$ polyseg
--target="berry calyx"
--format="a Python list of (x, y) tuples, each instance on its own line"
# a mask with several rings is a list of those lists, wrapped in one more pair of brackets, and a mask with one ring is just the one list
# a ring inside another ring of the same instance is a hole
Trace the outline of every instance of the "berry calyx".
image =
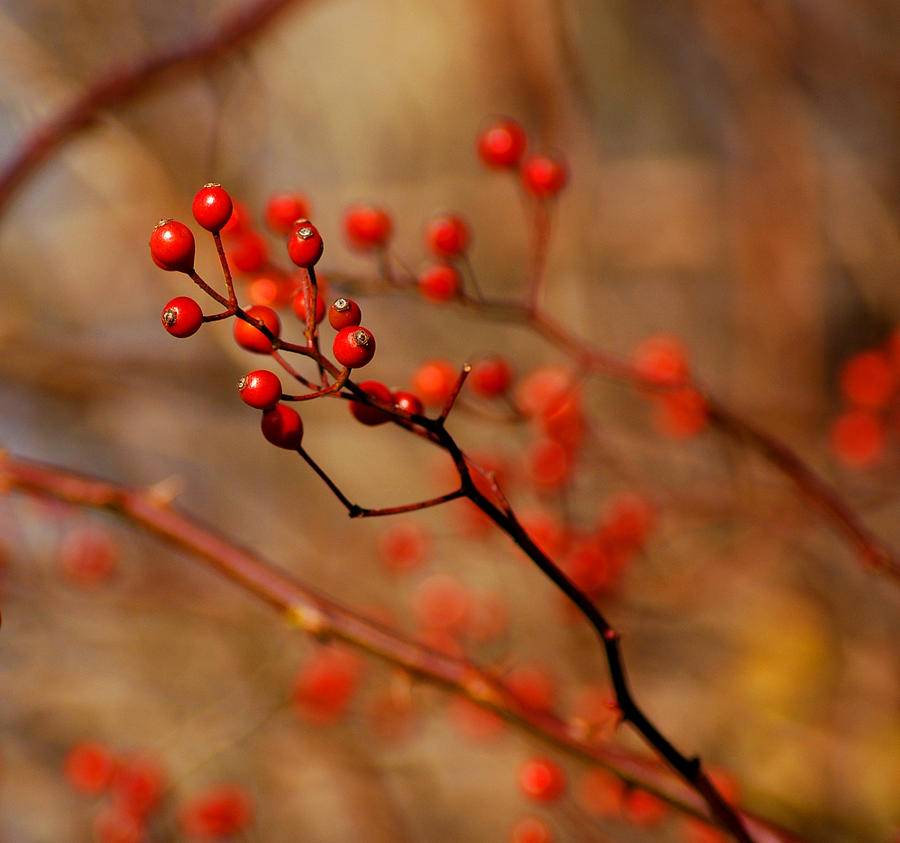
[(151, 233), (149, 244), (152, 259), (160, 268), (170, 271), (179, 271), (190, 274), (194, 267), (195, 245), (194, 237), (190, 229), (184, 223), (169, 219), (160, 221)]
[(548, 199), (556, 196), (566, 184), (568, 179), (568, 167), (563, 160), (544, 154), (531, 156), (523, 161), (521, 167), (521, 179), (526, 192), (538, 199)]
[(503, 118), (487, 127), (479, 136), (477, 142), (478, 155), (486, 166), (496, 169), (511, 168), (518, 166), (526, 147), (527, 139), (524, 129), (514, 120), (507, 118)]
[(237, 385), (240, 396), (245, 403), (257, 409), (268, 409), (278, 403), (282, 395), (282, 386), (279, 377), (269, 370), (255, 370), (241, 377)]
[(291, 232), (296, 222), (309, 216), (309, 204), (305, 198), (295, 194), (283, 193), (273, 194), (269, 199), (265, 207), (264, 216), (265, 222), (273, 233), (285, 236)]
[(498, 355), (487, 359), (476, 362), (473, 366), (468, 382), (475, 393), (483, 397), (492, 398), (505, 394), (508, 390), (512, 381), (512, 370), (509, 363), (504, 357)]
[(565, 788), (566, 781), (562, 768), (550, 759), (539, 758), (530, 760), (520, 769), (518, 780), (521, 789), (526, 796), (536, 801), (549, 802), (554, 801), (561, 796)]
[(347, 326), (339, 331), (335, 338), (333, 345), (333, 355), (343, 367), (358, 368), (364, 366), (372, 360), (375, 352), (375, 338), (369, 330), (360, 326)]
[(420, 293), (426, 298), (433, 301), (440, 302), (451, 300), (457, 296), (462, 284), (461, 278), (457, 270), (452, 265), (445, 263), (434, 263), (426, 266), (419, 274), (417, 280), (417, 285)]
[(228, 222), (233, 212), (233, 205), (230, 195), (218, 183), (208, 183), (201, 188), (195, 196), (192, 205), (193, 216), (199, 225), (211, 232), (219, 232)]
[(424, 407), (422, 402), (416, 394), (406, 391), (398, 390), (393, 393), (393, 403), (400, 409), (411, 414), (420, 415), (424, 414)]
[(459, 216), (451, 214), (442, 214), (433, 218), (428, 224), (425, 231), (425, 239), (427, 247), (435, 256), (442, 258), (450, 258), (457, 257), (464, 253), (470, 241), (470, 233), (467, 225)]
[[(272, 342), (258, 327), (241, 319), (235, 319), (233, 332), (235, 340), (242, 348), (257, 353), (270, 353), (272, 349)], [(280, 320), (277, 313), (271, 308), (263, 305), (255, 305), (245, 310), (246, 315), (255, 320), (261, 320), (270, 333), (277, 339), (280, 334)]]
[(186, 338), (196, 333), (203, 324), (203, 313), (198, 303), (192, 298), (185, 296), (179, 296), (169, 301), (165, 306), (161, 314), (162, 325), (168, 333), (177, 338)]
[(358, 304), (354, 301), (344, 297), (340, 297), (334, 301), (329, 309), (328, 314), (329, 323), (335, 330), (339, 331), (347, 327), (359, 325), (361, 320), (361, 310)]
[(393, 226), (390, 216), (384, 209), (374, 206), (358, 204), (350, 207), (346, 212), (344, 218), (344, 233), (350, 246), (361, 251), (367, 251), (385, 247), (391, 236)]
[[(386, 411), (359, 401), (350, 401), (350, 413), (361, 423), (370, 426), (382, 424), (390, 420), (392, 416)], [(389, 405), (394, 403), (393, 397), (387, 386), (380, 382), (374, 381), (360, 382), (359, 387), (371, 398), (381, 403)]]
[(315, 265), (321, 257), (324, 247), (322, 238), (315, 226), (307, 220), (302, 220), (295, 224), (288, 239), (288, 251), (290, 259), (300, 268), (309, 268)]
[(298, 413), (292, 408), (280, 403), (264, 412), (261, 421), (261, 430), (266, 440), (278, 447), (295, 451), (301, 445), (303, 433), (303, 425), (302, 420)]
[[(306, 290), (304, 285), (295, 294), (292, 299), (291, 304), (293, 311), (299, 320), (305, 323), (307, 318), (306, 301)], [(316, 324), (320, 323), (325, 318), (326, 308), (324, 297), (321, 290), (318, 290), (316, 300)]]

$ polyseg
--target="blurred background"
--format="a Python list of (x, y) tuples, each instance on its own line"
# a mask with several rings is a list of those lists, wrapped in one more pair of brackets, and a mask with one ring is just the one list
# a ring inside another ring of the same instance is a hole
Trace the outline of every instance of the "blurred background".
[[(233, 383), (261, 360), (235, 348), (226, 322), (177, 342), (160, 329), (159, 310), (190, 283), (151, 264), (146, 240), (159, 217), (191, 221), (191, 197), (204, 182), (220, 181), (257, 216), (272, 191), (301, 191), (326, 241), (323, 273), (374, 278), (374, 261), (347, 250), (340, 219), (349, 202), (374, 201), (393, 213), (396, 251), (414, 269), (424, 257), (421, 228), (436, 210), (461, 212), (473, 230), (471, 260), (485, 293), (512, 299), (523, 292), (529, 257), (528, 225), (515, 180), (480, 166), (474, 140), (492, 114), (512, 115), (526, 127), (534, 148), (559, 151), (570, 163), (570, 183), (554, 208), (545, 309), (575, 334), (623, 358), (654, 334), (678, 336), (699, 379), (733, 408), (783, 439), (829, 479), (881, 537), (900, 545), (897, 387), (877, 408), (879, 447), (843, 452), (832, 425), (848, 408), (841, 367), (858, 352), (884, 349), (899, 322), (900, 8), (894, 2), (487, 0), (427, 4), (410, 0), (320, 0), (289, 4), (260, 35), (209, 66), (166, 76), (145, 95), (105, 111), (21, 186), (0, 216), (0, 445), (10, 451), (138, 485), (165, 484), (185, 509), (346, 604), (424, 636), (428, 593), (455, 594), (482, 629), (433, 639), (519, 680), (555, 709), (570, 713), (607, 682), (602, 656), (586, 625), (568, 616), (551, 587), (502, 536), (481, 530), (457, 504), (387, 522), (352, 522), (301, 461), (266, 444)], [(523, 816), (541, 817), (557, 840), (697, 840), (675, 815), (650, 823), (627, 802), (602, 811), (577, 789), (584, 767), (560, 758), (572, 785), (555, 805), (529, 804), (515, 783), (523, 761), (546, 750), (516, 731), (480, 730), (444, 696), (363, 658), (350, 671), (359, 685), (337, 718), (307, 709), (296, 683), (322, 651), (236, 589), (181, 555), (108, 516), (8, 496), (0, 501), (0, 678), (0, 841), (101, 840), (106, 797), (78, 794), (64, 774), (66, 755), (80, 741), (99, 741), (119, 755), (147, 754), (164, 770), (165, 789), (145, 839), (186, 840), (182, 815), (194, 794), (233, 781), (252, 798), (254, 822), (234, 839), (269, 841), (507, 841)], [(623, 500), (645, 503), (649, 526), (620, 576), (597, 600), (621, 631), (637, 699), (678, 747), (730, 772), (747, 807), (815, 841), (892, 841), (900, 826), (900, 597), (895, 583), (864, 571), (852, 548), (752, 450), (711, 430), (684, 437), (658, 427), (646, 398), (621, 385), (594, 377), (581, 386), (587, 429), (564, 483), (536, 483), (531, 462), (536, 426), (498, 422), (494, 405), (467, 398), (450, 425), (463, 447), (496, 462), (514, 506), (584, 536), (613, 520)], [(6, 161), (31, 131), (109, 69), (211, 33), (238, 3), (3, 0), (0, 16), (0, 151)], [(359, 288), (365, 323), (378, 337), (378, 355), (365, 375), (404, 388), (426, 357), (462, 362), (500, 351), (512, 361), (520, 385), (539, 367), (567, 365), (565, 357), (529, 331), (403, 291), (369, 295)], [(362, 506), (392, 506), (445, 491), (446, 464), (396, 427), (361, 428), (338, 401), (305, 405), (306, 447)], [(198, 236), (198, 269), (217, 278), (212, 239)], [(409, 565), (396, 564), (393, 523), (408, 527)], [(288, 313), (285, 333), (302, 334)]]

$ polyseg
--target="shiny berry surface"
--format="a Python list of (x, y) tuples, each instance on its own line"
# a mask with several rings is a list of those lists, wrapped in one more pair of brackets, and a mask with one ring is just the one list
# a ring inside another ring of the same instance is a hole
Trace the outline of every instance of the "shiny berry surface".
[(188, 274), (193, 270), (195, 253), (195, 242), (193, 234), (187, 226), (175, 220), (163, 220), (158, 223), (151, 234), (149, 243), (152, 260), (161, 268), (170, 271), (180, 271)]
[(505, 394), (508, 390), (512, 381), (512, 368), (504, 357), (498, 355), (487, 359), (476, 362), (473, 366), (468, 382), (473, 391), (482, 397), (493, 398)]
[(361, 310), (358, 304), (354, 300), (342, 297), (335, 300), (328, 310), (328, 317), (330, 325), (336, 330), (339, 331), (347, 327), (359, 325), (361, 320)]
[(300, 415), (292, 408), (283, 404), (277, 404), (263, 413), (261, 421), (261, 430), (266, 440), (278, 447), (291, 450), (299, 448), (302, 442), (303, 432), (303, 425)]
[[(305, 323), (307, 314), (306, 299), (307, 293), (305, 288), (301, 287), (301, 289), (296, 292), (291, 301), (291, 306), (294, 313), (300, 321)], [(316, 324), (320, 323), (324, 319), (326, 312), (326, 305), (322, 290), (317, 290), (316, 304), (315, 308), (316, 314)]]
[[(370, 426), (382, 424), (390, 420), (392, 416), (387, 412), (359, 401), (350, 401), (350, 413), (361, 423)], [(394, 404), (393, 397), (387, 386), (377, 381), (360, 382), (359, 387), (369, 396), (378, 402), (389, 405)]]
[(384, 247), (391, 237), (393, 226), (391, 218), (384, 209), (374, 206), (362, 204), (356, 204), (347, 209), (344, 218), (344, 233), (349, 245), (357, 250), (366, 251)]
[(539, 199), (548, 199), (556, 196), (561, 191), (568, 181), (568, 168), (565, 162), (550, 155), (542, 154), (529, 157), (522, 162), (521, 169), (521, 177), (524, 188), (531, 195)]
[(416, 394), (408, 391), (398, 390), (393, 393), (393, 400), (395, 405), (400, 409), (412, 414), (421, 415), (424, 413), (424, 407), (422, 402)]
[(451, 214), (442, 214), (433, 218), (426, 227), (425, 234), (426, 245), (430, 252), (439, 258), (451, 258), (461, 256), (468, 247), (470, 240), (469, 228), (461, 217)]
[(168, 333), (177, 338), (186, 338), (196, 333), (203, 324), (203, 313), (198, 303), (192, 298), (185, 296), (179, 296), (169, 301), (164, 308), (161, 315), (161, 319), (163, 326)]
[(477, 149), (479, 157), (486, 166), (498, 169), (517, 167), (525, 151), (527, 140), (525, 131), (516, 121), (504, 118), (490, 125), (478, 136)]
[(445, 263), (433, 263), (422, 269), (417, 277), (417, 285), (420, 293), (427, 299), (438, 302), (448, 301), (456, 297), (461, 289), (461, 278), (458, 271), (452, 265)]
[[(241, 319), (234, 319), (234, 338), (238, 345), (247, 350), (257, 353), (269, 353), (272, 349), (272, 344), (269, 338), (259, 330), (256, 326)], [(271, 334), (277, 338), (280, 334), (280, 320), (277, 313), (269, 307), (261, 305), (256, 305), (246, 309), (246, 313), (251, 319), (261, 320)]]
[(268, 370), (255, 370), (242, 377), (238, 382), (238, 389), (241, 399), (250, 406), (259, 409), (267, 409), (278, 403), (282, 395), (282, 385), (277, 375)]
[(211, 232), (219, 232), (228, 222), (233, 212), (233, 205), (230, 195), (218, 184), (210, 183), (201, 188), (195, 196), (192, 205), (192, 211), (195, 219), (199, 225)]
[(371, 361), (374, 355), (376, 346), (374, 337), (368, 329), (360, 326), (349, 326), (340, 330), (334, 339), (333, 350), (334, 356), (342, 366), (353, 368), (362, 367)]
[(293, 263), (302, 268), (309, 268), (315, 265), (321, 257), (324, 247), (322, 238), (316, 227), (308, 221), (302, 221), (292, 228), (288, 238), (288, 250), (289, 256)]

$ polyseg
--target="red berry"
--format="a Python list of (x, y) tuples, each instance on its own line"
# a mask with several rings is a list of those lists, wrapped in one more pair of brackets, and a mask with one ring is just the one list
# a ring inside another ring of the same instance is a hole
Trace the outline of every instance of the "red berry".
[(669, 811), (669, 806), (660, 798), (648, 791), (639, 788), (635, 788), (625, 793), (624, 806), (626, 816), (636, 824), (649, 827), (659, 824)]
[(317, 229), (307, 219), (297, 223), (292, 229), (288, 239), (288, 251), (290, 259), (298, 266), (302, 268), (309, 268), (315, 265), (322, 255), (324, 246), (322, 238)]
[(533, 196), (539, 199), (547, 199), (556, 196), (566, 184), (568, 177), (568, 168), (564, 161), (548, 155), (532, 155), (521, 163), (521, 177), (525, 190)]
[(309, 205), (305, 198), (295, 194), (279, 193), (271, 196), (266, 205), (264, 213), (265, 222), (274, 233), (285, 236), (291, 232), (296, 222), (309, 216)]
[(143, 818), (134, 816), (125, 806), (114, 803), (103, 807), (100, 812), (96, 815), (93, 826), (93, 839), (98, 843), (141, 843), (146, 840)]
[(417, 395), (411, 392), (401, 390), (393, 392), (393, 403), (400, 409), (415, 415), (422, 415), (424, 411), (424, 407), (422, 402)]
[(195, 220), (204, 228), (212, 232), (218, 232), (226, 225), (232, 215), (233, 207), (231, 197), (219, 184), (209, 183), (200, 189), (193, 200), (192, 209)]
[(577, 793), (577, 800), (580, 807), (592, 817), (603, 818), (616, 816), (620, 814), (626, 786), (622, 780), (606, 770), (599, 768), (590, 768), (582, 774), (578, 784)]
[(460, 632), (465, 626), (471, 614), (471, 595), (461, 581), (452, 576), (444, 574), (436, 574), (419, 583), (413, 598), (413, 612), (420, 627), (425, 629), (438, 630), (450, 633)]
[(662, 394), (657, 397), (654, 418), (655, 423), (662, 433), (676, 439), (683, 439), (699, 434), (708, 424), (708, 411), (705, 399), (699, 391), (689, 387), (683, 387)]
[(554, 837), (550, 827), (542, 820), (536, 817), (526, 817), (519, 821), (513, 826), (510, 839), (510, 843), (553, 843)]
[(352, 206), (346, 211), (344, 219), (344, 231), (349, 244), (354, 248), (365, 251), (384, 247), (390, 238), (392, 231), (392, 221), (387, 212), (381, 208), (360, 204)]
[(166, 784), (164, 771), (152, 757), (142, 755), (132, 757), (122, 761), (112, 783), (112, 790), (119, 804), (135, 817), (143, 818), (154, 809), (161, 799)]
[(843, 395), (847, 401), (859, 407), (874, 409), (885, 406), (890, 400), (897, 384), (897, 377), (887, 353), (877, 350), (870, 350), (855, 354), (846, 361), (840, 370), (840, 387)]
[(378, 538), (379, 557), (385, 568), (393, 573), (402, 573), (419, 566), (425, 559), (429, 551), (430, 537), (427, 531), (416, 523), (395, 523), (385, 528)]
[(266, 440), (280, 448), (295, 450), (301, 446), (303, 431), (302, 419), (294, 409), (283, 404), (277, 404), (263, 413), (261, 421), (261, 429)]
[(833, 424), (830, 437), (832, 449), (839, 460), (849, 466), (860, 468), (872, 465), (878, 462), (883, 455), (885, 447), (885, 427), (880, 418), (869, 411), (862, 409), (848, 410), (836, 418)]
[(369, 330), (363, 327), (351, 325), (341, 329), (335, 337), (333, 345), (333, 352), (334, 356), (342, 366), (354, 368), (362, 367), (371, 361), (376, 349), (375, 338)]
[(343, 648), (323, 647), (315, 652), (303, 666), (297, 676), (292, 691), (292, 700), (294, 708), (301, 717), (316, 724), (326, 725), (336, 722), (342, 717), (353, 694), (358, 686), (363, 666), (361, 659), (354, 653)]
[(228, 238), (232, 238), (240, 235), (251, 229), (251, 218), (247, 206), (242, 202), (238, 200), (233, 200), (233, 208), (231, 216), (221, 230), (221, 235)]
[(328, 314), (329, 322), (334, 329), (338, 331), (351, 326), (359, 326), (361, 319), (361, 310), (358, 304), (354, 301), (344, 297), (337, 298), (329, 309)]
[(467, 225), (459, 216), (448, 214), (442, 214), (433, 218), (428, 224), (425, 231), (425, 238), (428, 249), (436, 256), (442, 258), (449, 258), (456, 257), (464, 253), (469, 243), (470, 235)]
[(469, 377), (469, 383), (476, 394), (489, 398), (497, 397), (506, 393), (512, 381), (512, 369), (506, 359), (498, 355), (475, 363)]
[[(236, 317), (234, 325), (234, 338), (239, 345), (247, 350), (259, 353), (270, 353), (272, 349), (272, 344), (269, 338), (259, 330), (256, 326)], [(261, 320), (271, 334), (277, 338), (280, 334), (280, 320), (277, 313), (270, 308), (262, 305), (255, 305), (246, 309), (246, 315), (254, 320)]]
[(417, 280), (418, 289), (424, 297), (433, 301), (443, 302), (452, 299), (457, 296), (462, 284), (461, 278), (457, 270), (448, 263), (436, 263), (427, 265), (419, 274)]
[[(363, 424), (370, 426), (382, 424), (390, 420), (392, 416), (384, 410), (369, 405), (359, 401), (350, 401), (350, 413)], [(371, 398), (383, 404), (393, 405), (393, 398), (391, 392), (384, 384), (375, 381), (360, 382), (359, 387)]]
[(433, 359), (422, 364), (414, 374), (412, 384), (413, 390), (426, 406), (443, 406), (451, 395), (458, 378), (458, 371), (449, 361), (441, 359)]
[(185, 834), (189, 837), (210, 840), (230, 837), (246, 829), (252, 821), (253, 810), (251, 800), (244, 789), (236, 785), (223, 785), (207, 791), (194, 797), (184, 805), (180, 818), (180, 824)]
[(247, 294), (250, 301), (255, 305), (264, 305), (272, 307), (280, 307), (288, 304), (291, 300), (295, 286), (294, 282), (287, 276), (274, 271), (266, 274), (257, 275), (250, 280), (247, 287)]
[[(303, 285), (295, 294), (291, 303), (293, 311), (299, 320), (304, 323), (306, 322), (306, 285)], [(322, 290), (317, 289), (316, 306), (316, 323), (318, 324), (324, 319), (326, 311), (325, 299)]]
[(160, 221), (151, 233), (149, 244), (152, 258), (157, 265), (163, 269), (171, 271), (179, 271), (190, 274), (194, 267), (195, 245), (194, 237), (190, 229), (182, 223), (171, 219)]
[(80, 792), (87, 794), (99, 794), (109, 786), (116, 769), (116, 762), (112, 752), (103, 744), (92, 742), (83, 742), (73, 747), (66, 756), (64, 764), (65, 777), (70, 786)]
[(242, 377), (237, 384), (240, 396), (245, 403), (252, 407), (265, 410), (277, 404), (282, 395), (282, 385), (277, 375), (268, 370), (256, 370)]
[(268, 262), (268, 245), (262, 236), (257, 231), (247, 230), (236, 236), (227, 251), (227, 256), (235, 269), (243, 273), (251, 273), (259, 271)]
[(524, 129), (515, 121), (508, 118), (504, 118), (489, 126), (479, 135), (477, 143), (478, 154), (485, 165), (492, 168), (509, 168), (518, 166), (525, 149), (527, 141)]
[(64, 578), (73, 585), (84, 587), (92, 587), (107, 581), (115, 575), (118, 565), (119, 555), (119, 547), (107, 531), (90, 527), (72, 529), (59, 544), (58, 559), (61, 572)]
[(633, 360), (635, 368), (642, 377), (654, 383), (662, 385), (676, 385), (684, 383), (689, 373), (688, 353), (681, 339), (670, 334), (656, 334), (646, 338), (636, 347)]
[(190, 297), (180, 296), (168, 302), (162, 311), (161, 318), (164, 329), (173, 336), (179, 338), (186, 338), (197, 332), (203, 323), (203, 313), (198, 303)]
[(518, 778), (520, 787), (526, 796), (537, 801), (549, 802), (554, 801), (560, 797), (565, 789), (565, 775), (561, 767), (551, 760), (543, 758), (529, 760), (520, 770)]
[(556, 684), (550, 675), (540, 668), (531, 666), (520, 666), (509, 673), (505, 678), (505, 685), (519, 703), (531, 710), (549, 712), (552, 708), (557, 696), (557, 689)]

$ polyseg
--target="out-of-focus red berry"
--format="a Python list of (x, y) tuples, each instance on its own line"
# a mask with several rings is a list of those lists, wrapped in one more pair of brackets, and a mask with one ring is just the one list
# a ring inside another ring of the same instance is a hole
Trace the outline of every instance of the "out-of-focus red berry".
[(180, 824), (183, 831), (189, 838), (203, 840), (216, 840), (234, 835), (246, 830), (252, 822), (253, 814), (253, 803), (246, 791), (238, 785), (229, 784), (216, 787), (194, 796), (184, 804), (180, 816)]
[(566, 779), (564, 771), (557, 763), (547, 758), (535, 758), (527, 761), (520, 769), (518, 779), (520, 788), (527, 797), (533, 800), (543, 802), (551, 802), (556, 800), (564, 793), (566, 786)]
[(477, 150), (480, 158), (486, 166), (497, 169), (517, 167), (525, 151), (527, 139), (524, 129), (514, 120), (503, 117), (485, 128), (478, 137), (477, 144)]
[(886, 405), (890, 400), (897, 385), (897, 375), (886, 352), (876, 350), (868, 350), (854, 355), (845, 362), (840, 371), (839, 382), (842, 394), (849, 403), (862, 408), (877, 409)]
[(111, 750), (103, 744), (88, 741), (80, 743), (72, 747), (65, 757), (64, 772), (66, 780), (71, 787), (82, 793), (95, 795), (106, 790), (110, 784), (116, 769), (116, 759)]
[(328, 646), (319, 648), (300, 669), (296, 677), (292, 692), (292, 703), (299, 716), (309, 722), (320, 725), (328, 725), (339, 721), (344, 715), (352, 697), (358, 687), (363, 667), (362, 661), (355, 653), (340, 647)]

